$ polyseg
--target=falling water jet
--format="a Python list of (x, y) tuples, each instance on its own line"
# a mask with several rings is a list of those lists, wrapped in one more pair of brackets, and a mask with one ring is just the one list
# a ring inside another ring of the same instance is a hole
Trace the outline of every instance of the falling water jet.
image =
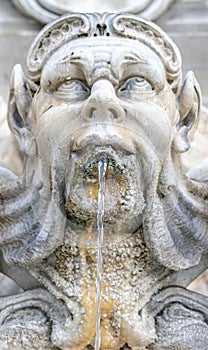
[(105, 179), (105, 175), (107, 167), (107, 161), (104, 155), (99, 159), (98, 166), (99, 181), (98, 202), (97, 222), (98, 234), (98, 248), (97, 255), (98, 253), (97, 264), (97, 269), (96, 288), (96, 292), (95, 315), (95, 322), (96, 326), (95, 335), (95, 350), (100, 350), (101, 337), (100, 330), (101, 314), (100, 310), (101, 306), (101, 293), (102, 271), (102, 266), (103, 260), (102, 251), (104, 235), (103, 221), (104, 213), (104, 201)]

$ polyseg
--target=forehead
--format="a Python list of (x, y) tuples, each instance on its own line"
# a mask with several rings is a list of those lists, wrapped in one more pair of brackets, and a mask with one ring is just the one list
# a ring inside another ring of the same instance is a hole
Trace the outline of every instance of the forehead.
[(75, 66), (79, 65), (83, 71), (88, 71), (89, 75), (95, 73), (95, 68), (105, 66), (112, 70), (118, 75), (119, 71), (125, 67), (131, 65), (135, 67), (135, 64), (139, 64), (140, 69), (145, 71), (149, 69), (150, 71), (154, 68), (154, 72), (159, 75), (162, 74), (164, 77), (164, 67), (160, 59), (156, 53), (144, 44), (138, 41), (124, 38), (102, 37), (97, 38), (91, 38), (77, 39), (66, 44), (61, 47), (54, 53), (53, 53), (44, 66), (42, 73), (42, 80), (49, 77), (52, 78), (60, 75), (71, 75)]

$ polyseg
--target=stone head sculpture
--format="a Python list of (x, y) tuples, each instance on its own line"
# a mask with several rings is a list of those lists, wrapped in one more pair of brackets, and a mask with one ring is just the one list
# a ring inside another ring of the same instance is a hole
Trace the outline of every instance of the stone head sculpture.
[[(200, 107), (200, 90), (194, 75), (190, 71), (182, 81), (180, 53), (169, 37), (153, 23), (131, 15), (95, 14), (72, 14), (66, 15), (47, 25), (39, 34), (32, 44), (27, 58), (28, 72), (26, 77), (18, 64), (12, 72), (8, 118), (9, 125), (18, 142), (24, 158), (24, 171), (19, 179), (8, 173), (3, 173), (2, 186), (3, 200), (3, 231), (0, 238), (1, 249), (6, 262), (31, 269), (41, 263), (50, 260), (56, 250), (66, 242), (74, 242), (85, 249), (93, 249), (96, 245), (94, 235), (96, 228), (98, 176), (98, 161), (104, 156), (107, 163), (104, 225), (105, 229), (105, 241), (108, 248), (116, 241), (125, 241), (127, 237), (141, 240), (143, 249), (148, 253), (148, 269), (153, 264), (156, 271), (150, 273), (157, 280), (171, 271), (187, 268), (198, 264), (208, 245), (206, 234), (207, 224), (207, 211), (200, 195), (206, 187), (185, 177), (181, 172), (179, 158), (180, 153), (188, 150), (190, 136), (198, 122)], [(108, 340), (102, 349), (118, 349), (126, 342), (135, 349), (148, 344), (146, 340), (132, 342), (124, 329), (121, 341), (110, 346)], [(68, 349), (64, 342), (54, 342), (61, 349)], [(71, 345), (70, 349), (84, 349), (82, 345)], [(137, 284), (137, 293), (141, 293), (142, 287)], [(130, 324), (126, 321), (124, 328), (129, 330)], [(5, 177), (11, 186), (5, 184)]]

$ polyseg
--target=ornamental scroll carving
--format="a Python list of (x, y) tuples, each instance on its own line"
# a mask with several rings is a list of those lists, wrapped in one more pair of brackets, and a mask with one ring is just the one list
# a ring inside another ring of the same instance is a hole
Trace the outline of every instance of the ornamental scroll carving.
[(105, 156), (107, 166), (105, 182), (104, 243), (102, 249), (103, 258), (101, 300), (101, 350), (136, 349), (140, 350), (193, 349), (207, 350), (208, 340), (208, 318), (207, 297), (186, 290), (187, 285), (207, 267), (208, 238), (207, 233), (208, 211), (207, 207), (208, 191), (206, 179), (199, 181), (193, 171), (186, 175), (180, 163), (180, 154), (189, 150), (189, 139), (199, 121), (201, 101), (200, 89), (192, 71), (182, 78), (180, 52), (170, 38), (154, 23), (132, 15), (105, 14), (67, 14), (47, 25), (38, 35), (30, 47), (27, 60), (28, 72), (24, 73), (20, 65), (15, 65), (11, 78), (8, 112), (9, 126), (18, 143), (24, 162), (22, 174), (18, 177), (3, 167), (0, 171), (0, 243), (2, 271), (20, 285), (24, 292), (14, 295), (0, 298), (0, 349), (34, 350), (32, 349), (75, 350), (94, 349), (97, 252), (98, 164), (100, 158)]

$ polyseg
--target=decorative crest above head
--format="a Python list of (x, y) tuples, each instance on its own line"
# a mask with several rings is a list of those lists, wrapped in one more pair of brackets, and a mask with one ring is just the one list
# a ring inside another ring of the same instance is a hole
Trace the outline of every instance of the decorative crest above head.
[(76, 13), (62, 16), (45, 26), (36, 38), (32, 44), (29, 51), (27, 62), (29, 73), (29, 78), (34, 82), (39, 82), (41, 71), (45, 63), (51, 55), (55, 51), (65, 44), (73, 40), (86, 37), (96, 37), (100, 36), (123, 38), (139, 41), (146, 45), (158, 55), (163, 63), (166, 70), (167, 79), (173, 90), (177, 90), (181, 80), (181, 57), (177, 47), (163, 30), (153, 23), (149, 21), (130, 14), (94, 13), (80, 14)]

